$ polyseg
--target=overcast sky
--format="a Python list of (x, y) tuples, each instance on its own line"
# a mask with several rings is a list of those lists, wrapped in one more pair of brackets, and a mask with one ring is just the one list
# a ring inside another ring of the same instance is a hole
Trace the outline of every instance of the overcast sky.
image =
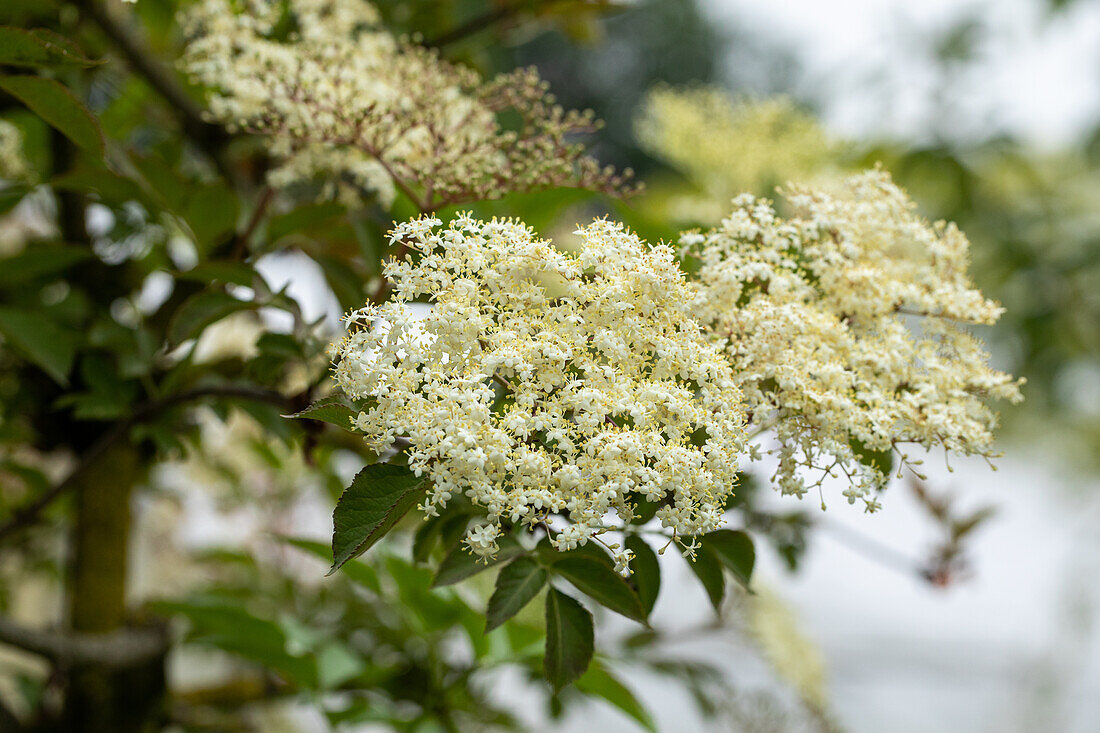
[[(797, 49), (805, 70), (797, 94), (819, 104), (826, 122), (837, 131), (860, 136), (878, 134), (925, 138), (934, 126), (952, 137), (982, 136), (994, 126), (1045, 146), (1055, 146), (1088, 133), (1100, 120), (1100, 0), (1077, 0), (1064, 10), (1052, 14), (1045, 0), (777, 0), (702, 0), (715, 18), (780, 39), (785, 46)], [(934, 100), (943, 90), (931, 60), (932, 38), (961, 18), (976, 18), (984, 29), (980, 32), (976, 62), (955, 78), (948, 114), (936, 117)]]

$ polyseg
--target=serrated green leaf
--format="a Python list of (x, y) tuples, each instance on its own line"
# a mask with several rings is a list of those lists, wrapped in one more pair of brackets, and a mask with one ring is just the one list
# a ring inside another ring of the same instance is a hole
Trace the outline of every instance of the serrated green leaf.
[(258, 307), (255, 302), (239, 300), (221, 290), (209, 290), (193, 295), (182, 303), (173, 315), (168, 328), (169, 343), (178, 344), (197, 336), (208, 326), (234, 313), (246, 310), (252, 310)]
[(594, 636), (592, 616), (578, 601), (552, 587), (546, 595), (546, 643), (544, 661), (544, 673), (551, 685), (558, 690), (577, 679), (586, 671), (592, 658), (594, 649)]
[(597, 662), (593, 662), (588, 669), (575, 683), (576, 688), (586, 694), (599, 697), (622, 711), (641, 725), (645, 730), (656, 733), (656, 727), (651, 715), (626, 686)]
[(425, 491), (426, 480), (414, 475), (407, 467), (390, 464), (373, 464), (360, 471), (338, 501), (333, 515), (334, 529), (332, 544), (334, 563), (328, 574), (332, 574), (349, 560), (363, 553), (380, 539), (414, 506), (420, 501)]
[(563, 559), (553, 564), (552, 571), (566, 579), (579, 590), (600, 604), (631, 619), (644, 623), (647, 615), (642, 603), (636, 592), (623, 577), (602, 563), (586, 557), (573, 557)]
[(27, 30), (6, 26), (0, 26), (0, 65), (35, 68), (91, 67), (102, 64), (103, 61), (88, 59), (67, 39), (51, 31), (44, 29)]
[(334, 395), (318, 400), (300, 412), (282, 416), (289, 419), (311, 419), (332, 424), (347, 430), (351, 430), (353, 419), (360, 413), (340, 395)]
[(54, 80), (35, 76), (22, 75), (16, 76), (0, 77), (0, 88), (25, 104), (29, 109), (80, 147), (97, 158), (103, 158), (105, 143), (98, 121), (69, 90)]
[(704, 545), (696, 549), (696, 556), (694, 560), (686, 559), (692, 571), (700, 581), (710, 601), (716, 612), (720, 611), (725, 592), (726, 582), (722, 564), (713, 552), (705, 545)]
[(518, 557), (502, 569), (498, 575), (494, 591), (488, 603), (486, 615), (485, 633), (490, 632), (514, 616), (536, 596), (547, 582), (548, 575), (545, 569), (529, 557)]
[(11, 257), (0, 259), (0, 286), (8, 285), (39, 277), (60, 273), (75, 264), (90, 259), (93, 255), (88, 248), (52, 245), (31, 245), (19, 254)]
[(723, 565), (731, 571), (740, 584), (747, 588), (750, 582), (755, 560), (755, 552), (752, 540), (745, 532), (725, 529), (713, 531), (703, 536), (703, 543), (718, 559)]
[(62, 328), (42, 313), (18, 308), (0, 307), (0, 335), (27, 359), (41, 368), (61, 385), (66, 386), (79, 340), (77, 333)]
[(505, 535), (498, 540), (499, 551), (493, 558), (487, 560), (468, 552), (463, 544), (459, 544), (452, 548), (441, 563), (431, 586), (438, 587), (450, 585), (463, 580), (491, 567), (521, 555), (525, 551), (511, 535)]
[(629, 579), (633, 584), (647, 616), (651, 613), (654, 607), (659, 593), (661, 580), (660, 565), (657, 555), (645, 540), (637, 535), (629, 535), (625, 541), (625, 547), (633, 552), (635, 557), (631, 562), (632, 574)]

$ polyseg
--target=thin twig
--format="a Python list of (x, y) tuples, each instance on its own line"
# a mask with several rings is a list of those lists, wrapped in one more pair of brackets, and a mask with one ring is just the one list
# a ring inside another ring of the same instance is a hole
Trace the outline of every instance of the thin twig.
[(239, 260), (244, 258), (248, 251), (249, 241), (262, 220), (275, 194), (274, 188), (267, 184), (263, 189), (251, 216), (244, 229), (236, 236), (232, 255), (233, 259)]
[(74, 467), (64, 479), (23, 506), (13, 512), (11, 518), (0, 526), (0, 540), (36, 522), (43, 511), (76, 484), (78, 478), (105, 453), (117, 441), (124, 437), (132, 427), (150, 420), (170, 408), (208, 397), (217, 397), (269, 403), (288, 410), (293, 407), (293, 400), (276, 392), (229, 385), (223, 385), (183, 391), (142, 405), (124, 419), (116, 423), (82, 454)]

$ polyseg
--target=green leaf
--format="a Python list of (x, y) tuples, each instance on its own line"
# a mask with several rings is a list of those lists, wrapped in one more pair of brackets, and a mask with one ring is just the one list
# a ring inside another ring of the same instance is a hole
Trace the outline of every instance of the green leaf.
[(346, 208), (342, 205), (334, 202), (321, 202), (308, 204), (286, 213), (272, 216), (269, 221), (267, 228), (267, 238), (269, 243), (273, 243), (287, 235), (303, 229), (314, 227), (344, 213)]
[(545, 569), (529, 557), (518, 557), (502, 569), (498, 575), (494, 591), (488, 603), (486, 618), (485, 633), (490, 632), (515, 615), (540, 592), (547, 581), (548, 575)]
[(333, 514), (334, 528), (332, 544), (334, 562), (328, 574), (332, 574), (349, 560), (363, 553), (385, 535), (424, 496), (426, 480), (416, 476), (407, 467), (390, 464), (373, 464), (360, 471), (338, 501)]
[(316, 664), (317, 684), (320, 689), (334, 689), (346, 682), (360, 675), (366, 668), (364, 661), (356, 655), (343, 643), (332, 641), (320, 648), (315, 654)]
[(710, 548), (704, 545), (696, 549), (696, 559), (687, 558), (688, 565), (704, 587), (710, 601), (716, 612), (720, 611), (725, 592), (726, 581), (721, 562)]
[(62, 67), (89, 67), (102, 64), (103, 61), (89, 59), (83, 56), (73, 44), (62, 36), (44, 29), (25, 30), (6, 26), (0, 26), (0, 65), (37, 68)]
[[(339, 571), (354, 582), (367, 588), (377, 593), (381, 592), (381, 587), (377, 573), (375, 569), (363, 562), (353, 560), (345, 563)], [(314, 556), (328, 564), (332, 562), (332, 551), (330, 545), (317, 541), (291, 537), (279, 536), (280, 541), (297, 548)]]
[(602, 563), (585, 557), (574, 557), (560, 560), (552, 566), (552, 571), (566, 579), (578, 589), (602, 605), (629, 618), (645, 623), (646, 613), (639, 596), (623, 577)]
[(75, 264), (89, 259), (93, 256), (89, 249), (80, 247), (49, 245), (31, 245), (19, 254), (12, 257), (0, 259), (0, 286), (7, 285), (61, 272)]
[(238, 213), (238, 198), (226, 185), (204, 185), (192, 194), (188, 201), (184, 217), (187, 221), (200, 247), (204, 248), (226, 237), (235, 230)]
[(516, 557), (525, 551), (511, 535), (505, 535), (498, 540), (499, 549), (495, 557), (487, 560), (467, 551), (463, 544), (459, 544), (453, 547), (441, 563), (432, 584), (435, 588), (453, 584), (472, 576), (488, 568)]
[(750, 582), (755, 560), (755, 553), (752, 539), (744, 532), (725, 529), (719, 529), (704, 535), (702, 542), (718, 559), (723, 565), (731, 571), (740, 584), (747, 588)]
[(645, 730), (656, 733), (656, 727), (651, 715), (641, 704), (632, 692), (597, 662), (593, 662), (589, 668), (575, 683), (576, 688), (586, 694), (599, 697), (618, 708), (639, 723)]
[(594, 653), (594, 636), (592, 616), (578, 601), (551, 587), (546, 597), (546, 644), (544, 662), (545, 676), (555, 690), (559, 690), (580, 677), (588, 667)]
[(625, 547), (633, 552), (635, 556), (631, 563), (632, 574), (630, 578), (635, 588), (647, 616), (652, 612), (659, 593), (661, 579), (660, 574), (660, 565), (657, 555), (645, 540), (637, 535), (629, 535), (625, 541)]
[(62, 328), (49, 318), (38, 312), (8, 307), (0, 307), (0, 335), (33, 363), (39, 366), (56, 381), (63, 386), (68, 386), (68, 377), (78, 344), (78, 336), (73, 332)]
[(21, 101), (32, 111), (80, 147), (98, 159), (104, 156), (105, 142), (98, 122), (82, 103), (66, 88), (54, 80), (33, 76), (9, 76), (0, 78), (0, 88)]
[(220, 290), (208, 290), (194, 295), (184, 301), (174, 313), (168, 327), (169, 343), (176, 344), (197, 337), (206, 327), (236, 312), (257, 308), (257, 303), (250, 301), (242, 301)]
[(250, 265), (239, 263), (214, 261), (201, 264), (189, 270), (174, 273), (178, 279), (208, 284), (214, 281), (250, 287), (255, 286), (255, 278), (260, 276)]
[(318, 400), (300, 412), (282, 416), (289, 419), (311, 419), (332, 424), (350, 431), (352, 426), (352, 420), (360, 413), (342, 397), (338, 395), (334, 395)]

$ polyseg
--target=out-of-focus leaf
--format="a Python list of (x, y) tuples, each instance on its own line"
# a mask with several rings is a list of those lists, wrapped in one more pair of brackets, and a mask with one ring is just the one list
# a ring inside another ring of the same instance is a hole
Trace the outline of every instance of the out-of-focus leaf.
[(226, 185), (202, 185), (189, 198), (185, 213), (185, 217), (201, 248), (214, 244), (234, 231), (238, 214), (238, 198)]
[(565, 558), (552, 566), (553, 572), (560, 575), (571, 583), (578, 589), (602, 605), (629, 618), (645, 623), (647, 614), (638, 595), (622, 576), (598, 561), (582, 557)]
[(661, 580), (659, 560), (655, 552), (643, 538), (637, 535), (629, 535), (625, 541), (625, 547), (634, 553), (634, 558), (631, 563), (632, 573), (630, 577), (647, 616), (652, 612), (659, 593)]
[(209, 290), (193, 295), (182, 303), (173, 315), (168, 327), (169, 343), (178, 344), (195, 337), (208, 326), (236, 312), (255, 309), (258, 305), (254, 302), (240, 300), (220, 290)]
[(39, 277), (60, 273), (75, 264), (89, 259), (93, 256), (88, 248), (54, 245), (31, 245), (19, 254), (12, 257), (0, 259), (0, 287)]
[(361, 674), (364, 670), (366, 665), (362, 659), (354, 654), (346, 645), (333, 641), (322, 646), (316, 653), (316, 662), (317, 684), (320, 689), (333, 689)]
[[(363, 562), (353, 560), (342, 564), (340, 572), (356, 583), (365, 587), (377, 593), (381, 593), (381, 587), (377, 573), (374, 568)], [(321, 542), (301, 538), (285, 537), (279, 537), (283, 542), (313, 555), (327, 564), (331, 564), (333, 559), (331, 546)]]
[(740, 584), (747, 588), (750, 582), (755, 560), (755, 552), (752, 540), (745, 532), (725, 529), (719, 529), (704, 535), (703, 544), (712, 551), (722, 564), (731, 571)]
[(0, 307), (0, 332), (11, 345), (31, 362), (39, 366), (62, 386), (68, 386), (68, 377), (79, 341), (78, 335), (61, 327), (42, 313), (11, 307)]
[(538, 544), (536, 550), (544, 563), (550, 565), (554, 564), (568, 558), (584, 557), (600, 563), (610, 569), (614, 569), (614, 561), (610, 556), (598, 543), (590, 542), (567, 551), (560, 551), (554, 548), (547, 539), (543, 538)]
[(321, 224), (343, 213), (345, 209), (343, 205), (333, 202), (321, 202), (308, 204), (286, 213), (270, 217), (267, 227), (267, 237), (271, 244), (289, 234)]
[(9, 76), (0, 78), (0, 88), (18, 99), (42, 119), (96, 158), (103, 158), (105, 147), (102, 132), (96, 119), (78, 99), (66, 88), (54, 80), (33, 76)]
[(88, 59), (67, 39), (51, 31), (44, 29), (25, 30), (7, 26), (0, 26), (0, 65), (36, 68), (79, 67), (89, 67), (101, 64), (104, 61)]
[(511, 535), (505, 535), (498, 540), (499, 550), (495, 557), (486, 560), (468, 552), (462, 544), (456, 545), (447, 555), (441, 563), (433, 582), (433, 587), (440, 587), (453, 584), (472, 576), (488, 568), (516, 557), (525, 551)]
[(696, 549), (696, 558), (692, 561), (689, 557), (686, 560), (690, 568), (702, 584), (715, 611), (719, 612), (725, 593), (725, 577), (721, 562), (705, 544)]
[(260, 276), (251, 266), (243, 263), (226, 262), (205, 262), (189, 270), (179, 272), (174, 275), (179, 279), (207, 284), (217, 281), (248, 287), (252, 287), (255, 283), (255, 278)]
[(578, 601), (552, 587), (546, 595), (546, 645), (544, 661), (544, 674), (555, 690), (559, 690), (580, 677), (588, 667), (594, 651), (593, 617)]
[(626, 686), (597, 662), (593, 662), (588, 669), (575, 683), (577, 689), (587, 694), (599, 697), (621, 710), (641, 725), (645, 730), (656, 733), (656, 727), (651, 715)]
[(390, 464), (373, 464), (359, 472), (339, 500), (334, 511), (334, 530), (332, 544), (334, 563), (328, 574), (332, 574), (349, 560), (363, 553), (380, 539), (414, 506), (419, 502), (425, 491), (425, 480), (414, 475), (407, 467)]
[(518, 557), (502, 569), (498, 575), (495, 589), (487, 605), (485, 632), (487, 633), (498, 627), (517, 613), (538, 594), (546, 583), (548, 576), (546, 570), (532, 559), (525, 557)]

